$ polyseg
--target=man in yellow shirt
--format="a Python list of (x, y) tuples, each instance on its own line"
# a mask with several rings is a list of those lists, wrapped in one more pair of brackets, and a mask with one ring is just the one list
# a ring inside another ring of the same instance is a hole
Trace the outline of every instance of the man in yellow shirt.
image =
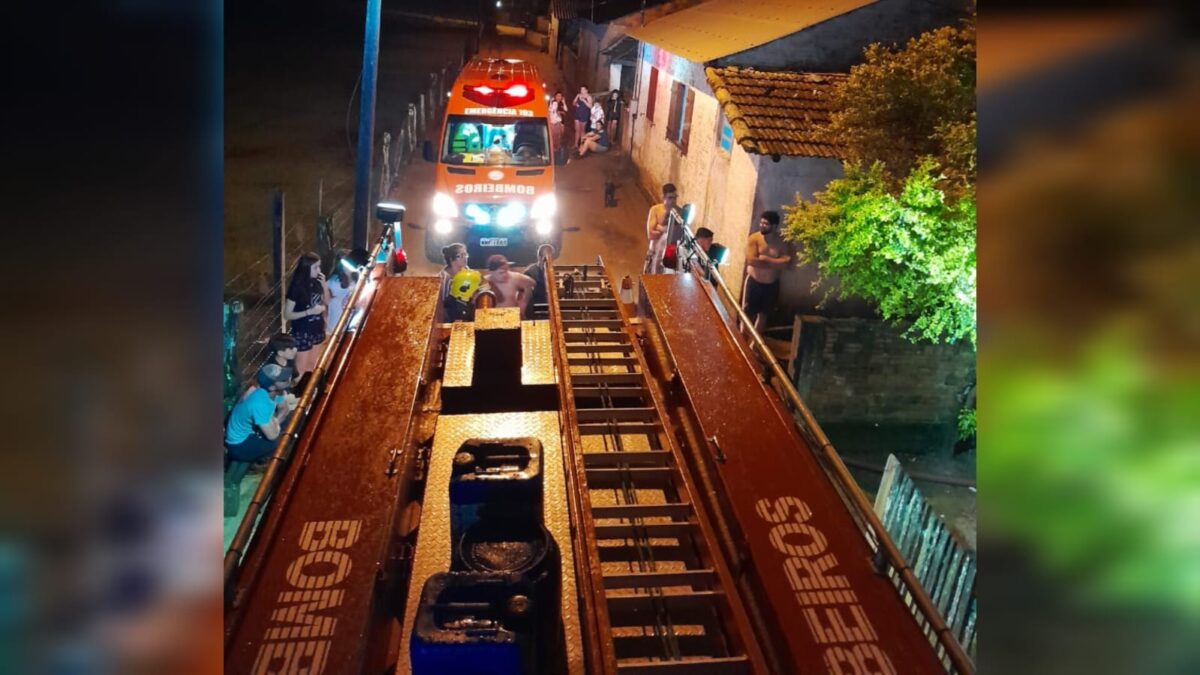
[(643, 272), (645, 274), (663, 274), (663, 258), (667, 245), (680, 236), (677, 226), (671, 228), (670, 214), (676, 207), (678, 196), (676, 187), (670, 182), (662, 186), (663, 203), (653, 205), (648, 212), (646, 228), (648, 240), (648, 247)]

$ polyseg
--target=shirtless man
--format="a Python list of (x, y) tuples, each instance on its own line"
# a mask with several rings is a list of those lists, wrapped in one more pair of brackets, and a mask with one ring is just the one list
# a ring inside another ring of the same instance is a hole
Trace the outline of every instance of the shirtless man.
[(648, 240), (648, 247), (643, 270), (643, 274), (663, 274), (663, 258), (667, 245), (669, 236), (678, 237), (678, 232), (668, 234), (669, 224), (669, 214), (676, 206), (678, 195), (676, 188), (672, 183), (662, 185), (663, 202), (652, 206), (648, 212), (646, 228)]
[(510, 271), (509, 261), (502, 255), (497, 254), (489, 257), (487, 264), (489, 272), (486, 278), (490, 288), (496, 297), (496, 307), (518, 307), (523, 318), (526, 314), (526, 309), (536, 285), (534, 279), (522, 273)]
[(759, 231), (752, 233), (749, 237), (745, 256), (748, 276), (744, 296), (744, 312), (760, 334), (766, 327), (767, 315), (773, 308), (778, 300), (781, 274), (792, 261), (792, 249), (782, 238), (779, 231), (780, 217), (776, 211), (764, 211), (759, 218)]

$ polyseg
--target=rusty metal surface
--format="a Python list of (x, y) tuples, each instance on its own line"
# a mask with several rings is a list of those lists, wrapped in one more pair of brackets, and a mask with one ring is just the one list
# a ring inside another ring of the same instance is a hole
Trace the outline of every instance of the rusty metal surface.
[(227, 627), (226, 673), (265, 673), (272, 658), (276, 667), (289, 659), (312, 659), (311, 674), (356, 673), (362, 669), (373, 618), (378, 613), (377, 573), (391, 541), (401, 474), (387, 474), (389, 464), (408, 444), (413, 409), (430, 342), (430, 333), (439, 290), (436, 278), (383, 278), (341, 382), (333, 392), (321, 425), (304, 433), (315, 435), (307, 463), (300, 471), (290, 500), (267, 517), (278, 519), (275, 539), (255, 545), (249, 555), (262, 556), (255, 579), (238, 583), (243, 606), (235, 624)]
[(421, 586), (430, 575), (448, 570), (451, 563), (449, 484), (455, 454), (464, 441), (474, 438), (485, 439), (531, 437), (541, 440), (543, 453), (543, 522), (560, 546), (562, 577), (561, 612), (565, 636), (568, 673), (583, 673), (583, 657), (575, 577), (575, 565), (564, 475), (558, 412), (526, 412), (447, 416), (438, 419), (429, 461), (426, 490), (407, 600), (397, 673), (410, 673), (409, 642), (418, 604)]
[(696, 278), (690, 275), (655, 275), (641, 278), (650, 313), (660, 329), (706, 439), (716, 438), (725, 460), (716, 464), (719, 481), (746, 539), (751, 571), (763, 587), (766, 603), (786, 642), (796, 672), (857, 672), (855, 666), (888, 661), (878, 672), (944, 673), (931, 646), (890, 581), (874, 572), (871, 549), (812, 452), (758, 378), (757, 371), (745, 357)]

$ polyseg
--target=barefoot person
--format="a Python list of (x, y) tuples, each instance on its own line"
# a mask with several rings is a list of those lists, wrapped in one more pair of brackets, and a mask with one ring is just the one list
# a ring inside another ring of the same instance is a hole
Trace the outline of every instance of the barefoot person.
[(518, 307), (523, 318), (526, 314), (526, 310), (537, 282), (523, 273), (511, 271), (509, 262), (503, 255), (497, 254), (489, 257), (487, 264), (488, 271), (487, 280), (490, 288), (496, 297), (496, 307)]
[(766, 327), (767, 316), (778, 301), (781, 275), (792, 260), (791, 246), (784, 242), (780, 233), (780, 215), (774, 211), (764, 211), (760, 217), (758, 231), (749, 235), (745, 257), (748, 274), (744, 296), (744, 312), (760, 334)]

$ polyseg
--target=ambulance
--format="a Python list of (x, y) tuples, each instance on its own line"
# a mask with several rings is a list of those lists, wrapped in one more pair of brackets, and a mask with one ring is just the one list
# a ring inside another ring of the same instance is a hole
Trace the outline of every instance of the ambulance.
[(432, 223), (426, 226), (425, 254), (433, 262), (444, 263), (440, 249), (451, 242), (465, 243), (473, 263), (481, 267), (489, 255), (501, 253), (514, 263), (533, 262), (539, 245), (550, 242), (561, 253), (561, 231), (555, 187), (554, 151), (548, 117), (548, 96), (535, 66), (520, 59), (476, 59), (466, 64), (449, 93), (443, 125), (437, 141), (426, 141), (423, 147), (424, 160), (436, 163), (436, 191), (432, 198)]

